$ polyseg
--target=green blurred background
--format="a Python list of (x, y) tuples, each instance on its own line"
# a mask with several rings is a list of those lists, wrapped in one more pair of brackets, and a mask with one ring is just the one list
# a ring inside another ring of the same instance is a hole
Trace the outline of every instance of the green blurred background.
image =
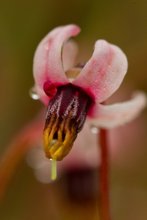
[[(90, 57), (95, 40), (101, 38), (105, 39), (121, 47), (127, 55), (129, 63), (129, 69), (128, 74), (123, 83), (122, 88), (141, 89), (147, 92), (147, 0), (128, 0), (123, 1), (119, 0), (110, 1), (88, 0), (71, 1), (65, 0), (60, 1), (42, 0), (21, 1), (15, 0), (11, 1), (5, 0), (0, 0), (0, 98), (1, 102), (0, 113), (0, 152), (3, 153), (7, 145), (20, 128), (35, 115), (42, 106), (42, 103), (32, 101), (29, 96), (29, 89), (33, 86), (32, 67), (32, 62), (34, 51), (40, 40), (48, 31), (57, 26), (72, 23), (76, 23), (82, 28), (82, 32), (76, 39), (80, 46), (81, 57), (83, 53), (83, 59)], [(98, 219), (97, 214), (97, 204), (94, 200), (86, 204), (87, 210), (87, 215), (85, 209), (85, 204), (73, 204), (66, 200), (63, 195), (60, 195), (60, 188), (64, 181), (60, 180), (59, 182), (49, 185), (44, 185), (37, 182), (34, 177), (32, 171), (24, 161), (19, 168), (13, 180), (0, 209), (0, 219), (5, 220), (13, 220), (22, 219), (34, 220), (45, 219), (72, 219), (76, 220), (81, 219)], [(147, 211), (146, 207), (147, 203), (147, 165), (146, 161), (147, 153), (147, 139), (145, 133), (140, 140), (140, 150), (138, 159), (132, 166), (126, 167), (123, 163), (119, 166), (112, 165), (112, 175), (111, 200), (113, 220), (147, 220)], [(146, 118), (145, 111), (142, 116), (142, 124), (145, 132), (147, 127), (145, 122)]]

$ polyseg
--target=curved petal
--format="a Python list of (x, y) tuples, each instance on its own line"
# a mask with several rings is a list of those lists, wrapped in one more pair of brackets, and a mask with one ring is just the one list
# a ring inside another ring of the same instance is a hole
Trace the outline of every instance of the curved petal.
[(97, 104), (91, 113), (89, 114), (91, 123), (96, 126), (106, 128), (111, 128), (122, 125), (132, 120), (136, 117), (138, 116), (138, 115), (143, 109), (146, 106), (147, 102), (147, 98), (145, 94), (141, 92), (137, 92), (130, 101), (109, 105), (105, 105)]
[(98, 40), (95, 45), (95, 49), (92, 56), (80, 73), (79, 77), (77, 77), (73, 83), (74, 84), (82, 88), (93, 97), (96, 102), (96, 100), (100, 103), (107, 99), (110, 96), (117, 90), (121, 83), (126, 73), (127, 69), (127, 59), (125, 55), (120, 48), (109, 43), (103, 40)]
[(77, 56), (78, 51), (78, 47), (76, 43), (76, 42), (69, 40), (71, 41), (68, 41), (64, 44), (63, 49), (63, 53), (62, 57), (63, 63), (63, 67), (65, 72), (73, 67), (74, 67), (76, 58)]
[(63, 84), (68, 83), (68, 80), (64, 72), (62, 60), (62, 49), (63, 43), (69, 39), (70, 37), (75, 36), (79, 33), (80, 29), (78, 26), (74, 25), (66, 25), (68, 26), (64, 26), (56, 28), (50, 32), (49, 33), (39, 44), (35, 53), (34, 60), (33, 70), (35, 82), (35, 86), (38, 94), (39, 95), (41, 100), (46, 104), (48, 103), (49, 97), (44, 93), (43, 88), (44, 83), (47, 81), (55, 85), (59, 85)]

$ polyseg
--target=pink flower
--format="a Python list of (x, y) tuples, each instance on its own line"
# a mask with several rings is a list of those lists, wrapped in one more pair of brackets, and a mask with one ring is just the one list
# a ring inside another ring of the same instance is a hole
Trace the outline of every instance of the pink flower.
[[(127, 71), (127, 58), (120, 48), (107, 42), (104, 40), (98, 40), (95, 44), (95, 48), (91, 57), (84, 67), (74, 65), (77, 48), (73, 42), (66, 41), (71, 37), (75, 36), (80, 32), (80, 28), (75, 25), (68, 25), (66, 26), (58, 27), (53, 30), (42, 40), (37, 49), (34, 58), (34, 69), (35, 89), (40, 99), (47, 107), (47, 112), (44, 130), (44, 149), (47, 157), (57, 160), (62, 160), (69, 152), (77, 136), (84, 124), (86, 118), (88, 119), (89, 123), (101, 128), (110, 128), (121, 125), (128, 122), (137, 116), (141, 110), (146, 106), (146, 97), (144, 93), (138, 92), (134, 94), (131, 100), (121, 103), (109, 105), (104, 105), (104, 101), (112, 95), (119, 87)], [(78, 75), (75, 79), (68, 79), (67, 75), (73, 76)]]
[[(75, 43), (67, 40), (71, 37), (77, 35), (81, 29), (75, 25), (69, 25), (57, 28), (50, 32), (40, 43), (36, 51), (34, 59), (34, 68), (35, 90), (37, 93), (34, 98), (39, 97), (42, 102), (47, 106), (47, 112), (44, 133), (44, 148), (47, 157), (58, 160), (62, 160), (68, 153), (73, 145), (73, 150), (59, 165), (59, 170), (61, 174), (66, 169), (89, 166), (96, 167), (105, 162), (103, 157), (96, 151), (100, 150), (97, 141), (98, 134), (91, 134), (91, 126), (96, 126), (92, 129), (104, 128), (108, 129), (117, 126), (125, 124), (135, 118), (146, 105), (146, 95), (142, 92), (137, 92), (130, 101), (109, 105), (104, 105), (104, 101), (112, 95), (119, 87), (127, 70), (127, 60), (125, 54), (117, 47), (103, 40), (96, 41), (94, 52), (92, 56), (85, 66), (79, 65), (75, 65), (75, 60), (77, 51), (77, 47)], [(0, 191), (0, 197), (1, 199), (9, 181), (22, 157), (31, 149), (39, 143), (42, 147), (41, 136), (41, 132), (43, 129), (42, 113), (20, 131), (12, 141), (0, 162), (0, 180), (1, 184)], [(50, 177), (48, 171), (51, 162), (45, 156), (41, 148), (36, 148), (30, 161), (39, 180), (46, 182), (50, 181)], [(77, 134), (82, 130), (78, 138)], [(103, 146), (100, 148), (102, 153)]]

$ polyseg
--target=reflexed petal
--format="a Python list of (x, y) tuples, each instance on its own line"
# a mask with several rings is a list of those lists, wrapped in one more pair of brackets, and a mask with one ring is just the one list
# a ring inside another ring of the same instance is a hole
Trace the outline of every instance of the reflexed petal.
[(79, 33), (80, 30), (78, 26), (74, 25), (69, 25), (65, 26), (56, 28), (47, 35), (41, 42), (37, 48), (34, 58), (34, 64), (33, 69), (35, 82), (35, 86), (38, 94), (39, 95), (41, 100), (46, 104), (48, 103), (49, 97), (45, 94), (43, 90), (43, 86), (46, 81), (48, 81), (52, 84), (58, 85), (65, 84), (69, 81), (68, 80), (64, 72), (62, 60), (62, 49), (63, 43), (69, 39), (70, 37), (75, 36)]
[[(113, 127), (122, 125), (132, 120), (136, 117), (137, 117), (140, 112), (145, 106), (147, 102), (147, 98), (145, 94), (140, 92), (137, 92), (130, 101), (128, 101), (116, 104), (109, 105), (105, 105), (97, 104), (93, 110), (94, 111), (90, 112), (90, 122), (96, 126), (106, 128), (113, 128)], [(95, 116), (95, 120), (94, 118)]]
[(73, 66), (74, 68), (76, 58), (77, 56), (78, 51), (78, 47), (76, 43), (75, 42), (70, 40), (71, 41), (68, 41), (64, 44), (63, 49), (63, 56), (62, 54), (63, 65), (64, 71), (66, 71), (72, 68)]
[(91, 58), (87, 63), (80, 73), (79, 77), (77, 77), (73, 83), (74, 84), (81, 87), (87, 92), (94, 97), (94, 99), (98, 101), (99, 103), (104, 101), (116, 91), (120, 85), (126, 73), (127, 69), (127, 59), (125, 55), (121, 50), (120, 48), (109, 43), (103, 40), (98, 40), (95, 45), (95, 49)]

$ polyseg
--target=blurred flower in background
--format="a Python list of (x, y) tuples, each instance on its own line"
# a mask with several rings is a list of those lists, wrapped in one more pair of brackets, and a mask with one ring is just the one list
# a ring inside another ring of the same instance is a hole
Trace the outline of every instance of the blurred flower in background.
[[(118, 94), (119, 98), (123, 94), (126, 87), (131, 87), (133, 91), (137, 88), (147, 91), (147, 69), (146, 62), (147, 52), (146, 11), (146, 1), (116, 1), (102, 2), (94, 0), (92, 1), (71, 1), (70, 3), (66, 0), (60, 1), (24, 1), (20, 3), (16, 0), (11, 2), (1, 0), (0, 15), (1, 32), (0, 41), (0, 60), (1, 109), (0, 107), (1, 119), (0, 127), (1, 133), (1, 155), (5, 148), (17, 131), (30, 119), (34, 117), (34, 108), (37, 113), (41, 106), (38, 101), (33, 103), (28, 97), (28, 92), (33, 83), (32, 72), (32, 57), (37, 44), (44, 35), (51, 29), (62, 24), (73, 23), (77, 23), (82, 27), (83, 33), (78, 39), (82, 52), (79, 58), (80, 62), (87, 60), (90, 55), (90, 49), (96, 39), (103, 38), (118, 45), (124, 49), (129, 61), (129, 71), (126, 79)], [(121, 138), (121, 152), (119, 155), (120, 160), (117, 159), (117, 164), (113, 161), (111, 174), (112, 210), (114, 218), (118, 220), (128, 219), (137, 219), (146, 220), (147, 215), (146, 211), (147, 195), (147, 176), (145, 171), (147, 166), (146, 160), (147, 150), (147, 139), (145, 133), (146, 129), (146, 111), (142, 116), (132, 123), (121, 128), (124, 132), (122, 138), (122, 131), (117, 130), (117, 138)], [(56, 182), (48, 185), (39, 184), (33, 179), (31, 170), (27, 167), (25, 163), (22, 163), (13, 180), (9, 190), (1, 206), (0, 218), (5, 220), (14, 219), (34, 219), (36, 220), (49, 218), (54, 219), (97, 219), (97, 205), (94, 199), (85, 205), (79, 204), (73, 205), (66, 197), (61, 183), (66, 183), (66, 175), (61, 178)], [(136, 150), (136, 157), (133, 163), (128, 156), (128, 148), (132, 159)], [(114, 143), (117, 148), (119, 141)], [(130, 141), (130, 133), (132, 133)]]

